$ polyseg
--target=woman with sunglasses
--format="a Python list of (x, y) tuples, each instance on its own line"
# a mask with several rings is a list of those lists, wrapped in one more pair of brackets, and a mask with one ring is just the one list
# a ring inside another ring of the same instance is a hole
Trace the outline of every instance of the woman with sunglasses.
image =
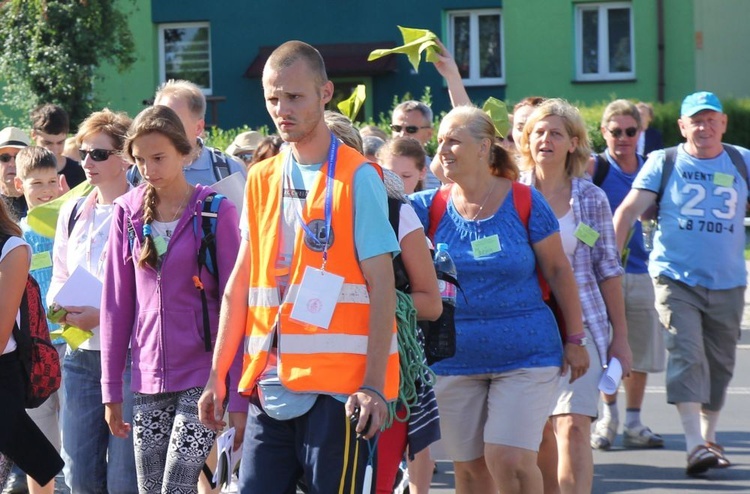
[[(132, 439), (122, 440), (111, 435), (104, 419), (100, 382), (101, 368), (99, 322), (100, 312), (98, 308), (89, 306), (65, 306), (64, 323), (91, 332), (92, 336), (77, 348), (69, 347), (63, 360), (62, 455), (65, 461), (65, 481), (72, 492), (89, 493), (113, 492), (137, 493)], [(95, 188), (87, 196), (67, 202), (60, 211), (53, 250), (53, 273), (47, 299), (51, 304), (61, 288), (76, 269), (83, 268), (101, 281), (103, 277), (104, 258), (112, 217), (113, 201), (129, 189), (125, 174), (129, 164), (120, 156), (126, 132), (132, 120), (126, 115), (105, 109), (92, 114), (82, 123), (76, 136), (76, 141), (87, 182)], [(130, 388), (130, 373), (128, 369), (122, 391), (128, 403), (133, 403)]]
[[(105, 257), (101, 320), (102, 362), (102, 397), (110, 430), (118, 438), (134, 437), (138, 487), (140, 492), (197, 492), (198, 478), (217, 434), (199, 422), (198, 400), (208, 379), (217, 332), (221, 297), (239, 249), (238, 215), (235, 206), (229, 200), (221, 200), (214, 213), (204, 212), (204, 203), (218, 199), (209, 187), (188, 184), (183, 171), (184, 165), (190, 162), (192, 145), (177, 114), (168, 107), (156, 105), (141, 112), (131, 124), (122, 151), (138, 168), (144, 183), (115, 201), (111, 230)], [(235, 392), (229, 394), (229, 421), (236, 427), (235, 446), (241, 444), (247, 412), (247, 400)], [(204, 221), (214, 222), (215, 239), (211, 267), (198, 264)], [(129, 348), (132, 348), (132, 421), (127, 415), (131, 410), (123, 395), (123, 374), (129, 360)], [(230, 373), (235, 391), (241, 371), (241, 352), (237, 352)]]
[[(542, 193), (558, 220), (563, 248), (574, 271), (582, 307), (585, 333), (568, 333), (566, 345), (579, 345), (587, 349), (591, 364), (584, 376), (571, 383), (566, 377), (559, 377), (550, 419), (546, 425), (539, 453), (539, 464), (544, 478), (545, 492), (586, 493), (591, 491), (593, 479), (593, 458), (590, 445), (590, 423), (597, 417), (598, 384), (603, 368), (615, 357), (620, 361), (624, 375), (629, 375), (632, 357), (627, 339), (627, 330), (621, 284), (622, 271), (616, 246), (611, 212), (607, 198), (603, 191), (583, 178), (584, 169), (591, 153), (585, 125), (577, 109), (561, 99), (549, 99), (538, 106), (527, 119), (519, 144), (521, 156), (522, 182), (532, 186)], [(610, 340), (610, 322), (612, 326), (612, 336)]]

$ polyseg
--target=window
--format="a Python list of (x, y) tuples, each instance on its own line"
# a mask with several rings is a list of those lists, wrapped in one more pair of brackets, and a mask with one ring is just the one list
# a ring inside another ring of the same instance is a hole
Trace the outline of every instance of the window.
[(505, 84), (504, 70), (502, 16), (500, 9), (488, 9), (486, 10), (454, 11), (448, 12), (448, 47), (453, 54), (465, 85), (470, 86)]
[(631, 79), (635, 77), (634, 58), (633, 23), (631, 3), (618, 2), (620, 3), (586, 4), (576, 6), (575, 24), (576, 30), (576, 78), (581, 81), (594, 80), (616, 80)]
[(206, 95), (212, 95), (210, 33), (209, 23), (182, 23), (180, 24), (164, 24), (159, 26), (159, 52), (160, 78), (162, 82), (172, 79), (182, 79), (190, 81), (201, 87)]

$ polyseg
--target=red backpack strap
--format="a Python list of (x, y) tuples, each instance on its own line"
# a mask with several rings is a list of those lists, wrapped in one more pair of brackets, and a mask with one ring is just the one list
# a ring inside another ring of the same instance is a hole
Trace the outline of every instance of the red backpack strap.
[(514, 206), (528, 234), (528, 227), (531, 210), (531, 205), (532, 199), (531, 188), (528, 186), (517, 182), (513, 182), (512, 187)]
[(429, 226), (427, 236), (434, 245), (434, 238), (437, 228), (447, 209), (447, 205), (450, 195), (452, 184), (445, 184), (438, 189), (429, 208)]

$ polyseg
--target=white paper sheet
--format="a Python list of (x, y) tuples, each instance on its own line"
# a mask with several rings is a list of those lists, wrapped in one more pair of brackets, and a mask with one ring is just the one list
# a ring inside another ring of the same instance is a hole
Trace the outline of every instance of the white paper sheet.
[(61, 288), (55, 297), (54, 302), (61, 306), (91, 306), (100, 309), (103, 285), (100, 280), (83, 267), (79, 265), (70, 276)]
[(214, 191), (227, 197), (231, 201), (232, 201), (239, 211), (243, 205), (245, 184), (246, 180), (244, 176), (239, 172), (236, 172), (214, 184), (210, 186)]
[(235, 428), (231, 427), (218, 436), (216, 440), (217, 454), (217, 463), (212, 481), (217, 485), (227, 485), (231, 483), (232, 479), (232, 475), (242, 455), (242, 446), (236, 450), (233, 449), (234, 438), (235, 434)]
[(617, 358), (613, 357), (610, 361), (607, 368), (604, 370), (599, 383), (599, 390), (609, 395), (615, 394), (619, 386), (622, 375), (622, 368), (621, 364)]

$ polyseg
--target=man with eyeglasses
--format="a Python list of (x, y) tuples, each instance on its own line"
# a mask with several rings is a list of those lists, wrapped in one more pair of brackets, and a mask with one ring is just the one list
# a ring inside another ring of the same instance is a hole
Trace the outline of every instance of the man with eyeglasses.
[(0, 131), (0, 171), (2, 175), (2, 179), (0, 182), (0, 198), (4, 201), (10, 212), (13, 218), (17, 221), (26, 214), (27, 208), (26, 202), (22, 194), (15, 189), (14, 181), (16, 174), (16, 169), (15, 158), (19, 151), (30, 144), (30, 140), (27, 134), (18, 128), (12, 127), (7, 127)]
[(684, 430), (687, 453), (686, 475), (700, 475), (711, 468), (729, 467), (730, 463), (716, 439), (718, 420), (733, 373), (743, 310), (747, 272), (744, 258), (745, 232), (743, 223), (748, 195), (747, 175), (750, 151), (741, 147), (722, 144), (722, 138), (727, 129), (727, 117), (717, 96), (709, 92), (697, 92), (684, 98), (678, 124), (685, 143), (675, 148), (652, 152), (633, 183), (633, 187), (614, 214), (615, 231), (619, 248), (624, 247), (628, 233), (636, 219), (653, 206), (658, 206), (658, 223), (648, 267), (650, 275), (655, 278), (656, 306), (661, 321), (666, 328), (668, 356), (666, 380), (667, 402), (675, 404)]
[[(433, 113), (430, 107), (420, 101), (409, 100), (401, 103), (395, 107), (392, 113), (392, 124), (391, 122), (392, 137), (402, 137), (406, 136), (416, 139), (424, 146), (431, 140), (433, 133)], [(426, 167), (428, 172), (423, 182), (424, 189), (436, 188), (441, 186), (440, 180), (428, 169), (432, 159), (429, 155), (426, 159)]]
[[(640, 222), (636, 222), (628, 246), (629, 253), (624, 267), (626, 272), (622, 279), (628, 330), (628, 339), (633, 355), (632, 373), (623, 382), (626, 392), (626, 414), (623, 431), (623, 445), (627, 448), (654, 448), (663, 447), (663, 438), (641, 423), (641, 412), (648, 373), (664, 371), (665, 353), (664, 337), (654, 305), (654, 289), (648, 271), (648, 252), (644, 245), (644, 239)], [(601, 132), (607, 145), (607, 150), (591, 159), (588, 170), (594, 181), (606, 193), (613, 213), (629, 192), (638, 172), (644, 164), (644, 158), (636, 153), (637, 142), (642, 129), (639, 111), (635, 105), (623, 98), (612, 102), (605, 108), (601, 122)], [(604, 403), (602, 416), (597, 422), (591, 436), (591, 448), (607, 450), (613, 446), (620, 424), (617, 401), (617, 392), (611, 395), (601, 394)]]

